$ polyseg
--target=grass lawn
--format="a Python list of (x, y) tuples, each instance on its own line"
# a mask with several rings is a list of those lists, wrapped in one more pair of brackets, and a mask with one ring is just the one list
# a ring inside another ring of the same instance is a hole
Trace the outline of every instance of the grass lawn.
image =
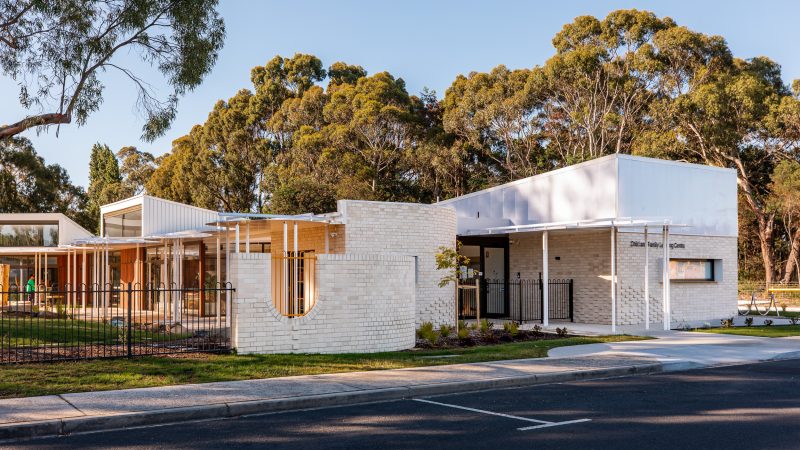
[(779, 337), (800, 336), (800, 325), (775, 325), (771, 326), (758, 326), (744, 327), (722, 328), (696, 329), (695, 331), (701, 332), (723, 334), (727, 334), (747, 336), (766, 337)]
[[(499, 360), (546, 357), (549, 349), (562, 346), (644, 339), (640, 336), (569, 337), (564, 339), (532, 341), (453, 349), (424, 350), (367, 354), (314, 355), (193, 355), (189, 357), (145, 357), (129, 359), (104, 359), (67, 362), (12, 365), (0, 366), (0, 398), (7, 398), (77, 392), (252, 379), (342, 372), (401, 368)], [(458, 355), (439, 359), (429, 357), (442, 355)]]
[[(108, 323), (68, 319), (52, 319), (21, 317), (2, 317), (0, 321), (0, 337), (3, 347), (53, 344), (57, 343), (64, 346), (93, 343), (102, 344), (111, 344), (121, 341), (128, 329), (124, 327), (115, 327)], [(140, 342), (150, 340), (166, 341), (186, 338), (191, 334), (169, 334), (152, 331), (132, 330), (132, 342)]]
[[(780, 316), (781, 317), (800, 317), (800, 312), (794, 311), (787, 311), (785, 312), (781, 311)], [(776, 315), (775, 311), (771, 311), (765, 316), (768, 316), (775, 317)], [(755, 312), (751, 312), (750, 316), (757, 317), (761, 315)]]

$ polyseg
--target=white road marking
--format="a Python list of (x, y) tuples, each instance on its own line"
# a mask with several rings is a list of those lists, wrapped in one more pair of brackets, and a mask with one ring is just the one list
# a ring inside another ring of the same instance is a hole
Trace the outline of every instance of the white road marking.
[(437, 402), (429, 400), (421, 399), (412, 399), (415, 401), (437, 405), (474, 412), (490, 415), (498, 416), (513, 419), (530, 422), (541, 424), (553, 424), (553, 422), (527, 418), (506, 414), (483, 410), (472, 408), (456, 405)]
[(519, 431), (525, 431), (571, 424), (587, 422), (591, 421), (591, 419), (581, 419), (559, 422), (554, 422), (528, 418), (490, 411), (473, 408), (457, 405), (444, 403), (423, 399), (412, 399), (415, 401), (420, 402), (478, 413), (502, 417), (517, 420), (535, 423), (539, 424), (533, 426), (518, 428)]
[(543, 428), (572, 424), (579, 423), (588, 422), (592, 419), (578, 419), (574, 420), (559, 422), (553, 422), (546, 424), (520, 428), (517, 429), (520, 431), (525, 431)]

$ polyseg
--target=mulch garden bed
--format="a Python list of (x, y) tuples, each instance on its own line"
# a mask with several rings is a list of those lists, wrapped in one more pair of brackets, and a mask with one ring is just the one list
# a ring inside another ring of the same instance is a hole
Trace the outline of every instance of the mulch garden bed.
[(460, 338), (454, 330), (446, 337), (441, 336), (437, 329), (436, 337), (434, 341), (417, 336), (415, 349), (436, 349), (459, 348), (500, 344), (507, 343), (562, 339), (571, 336), (567, 334), (559, 335), (547, 332), (530, 330), (518, 330), (514, 333), (501, 329), (479, 330), (481, 329), (470, 329), (467, 337)]

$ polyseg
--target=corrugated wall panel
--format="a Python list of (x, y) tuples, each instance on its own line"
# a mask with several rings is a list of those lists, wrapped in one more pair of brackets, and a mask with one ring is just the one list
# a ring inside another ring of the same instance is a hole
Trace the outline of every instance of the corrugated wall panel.
[(143, 231), (144, 235), (155, 235), (197, 229), (202, 227), (218, 218), (218, 213), (212, 211), (181, 204), (153, 197), (147, 196), (144, 198)]

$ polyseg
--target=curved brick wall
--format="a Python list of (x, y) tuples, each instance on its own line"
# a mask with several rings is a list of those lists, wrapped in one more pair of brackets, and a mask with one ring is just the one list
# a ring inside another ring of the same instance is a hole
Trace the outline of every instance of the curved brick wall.
[(415, 266), (414, 257), (382, 254), (318, 254), (317, 278), (318, 294), (316, 306), (302, 318), (290, 319), (283, 316), (272, 306), (269, 275), (271, 260), (269, 255), (257, 254), (232, 255), (231, 266), (237, 291), (233, 303), (233, 342), (239, 353), (366, 353), (407, 349), (415, 345)]

